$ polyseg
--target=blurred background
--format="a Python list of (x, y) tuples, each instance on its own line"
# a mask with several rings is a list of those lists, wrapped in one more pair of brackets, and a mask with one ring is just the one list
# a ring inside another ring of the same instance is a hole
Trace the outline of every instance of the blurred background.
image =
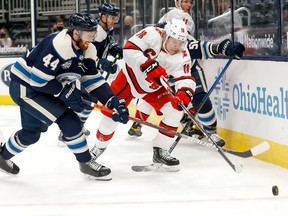
[[(160, 17), (175, 6), (174, 0), (118, 0), (110, 1), (88, 0), (0, 0), (0, 38), (4, 36), (1, 32), (6, 32), (12, 40), (11, 47), (18, 47), (18, 49), (13, 49), (9, 51), (0, 49), (0, 57), (4, 55), (16, 55), (25, 52), (25, 47), (29, 49), (35, 44), (39, 43), (46, 35), (54, 31), (58, 24), (65, 26), (71, 14), (75, 12), (85, 12), (90, 14), (96, 18), (98, 17), (98, 7), (105, 2), (112, 2), (121, 9), (121, 18), (119, 22), (115, 27), (114, 35), (117, 42), (123, 45), (129, 37), (144, 27), (157, 23)], [(246, 48), (246, 57), (261, 58), (275, 56), (279, 57), (287, 55), (288, 51), (287, 39), (288, 35), (287, 31), (288, 21), (288, 0), (193, 0), (193, 7), (191, 14), (195, 22), (195, 39), (218, 41), (228, 38), (233, 40), (242, 42)]]

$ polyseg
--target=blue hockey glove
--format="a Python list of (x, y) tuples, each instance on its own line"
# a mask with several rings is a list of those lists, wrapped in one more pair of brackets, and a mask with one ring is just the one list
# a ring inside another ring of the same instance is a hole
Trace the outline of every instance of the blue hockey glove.
[(119, 122), (125, 124), (129, 121), (129, 111), (127, 107), (124, 99), (113, 96), (114, 97), (110, 98), (106, 104), (106, 108), (107, 106), (109, 109), (113, 109), (116, 111), (112, 113), (112, 118), (115, 122)]
[(109, 72), (109, 73), (113, 74), (117, 72), (117, 64), (110, 61), (105, 58), (101, 58), (98, 63), (98, 68), (103, 71)]
[(238, 42), (234, 42), (229, 39), (226, 39), (220, 43), (217, 48), (218, 52), (226, 56), (233, 57), (237, 59), (240, 59), (243, 55), (244, 50), (245, 52), (245, 46), (242, 44)]
[(63, 88), (59, 96), (57, 97), (60, 99), (64, 102), (66, 106), (70, 108), (74, 111), (77, 112), (81, 112), (88, 107), (88, 104), (85, 103), (82, 98), (82, 91), (78, 89), (77, 88), (74, 82), (69, 84), (66, 84)]
[(122, 59), (123, 57), (123, 48), (121, 47), (116, 43), (111, 43), (113, 44), (109, 45), (109, 52), (115, 59), (117, 55), (117, 59)]

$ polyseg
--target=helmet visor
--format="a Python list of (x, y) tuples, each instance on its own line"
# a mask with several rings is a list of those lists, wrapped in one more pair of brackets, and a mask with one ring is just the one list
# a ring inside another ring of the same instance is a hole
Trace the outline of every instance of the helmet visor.
[(93, 42), (94, 41), (96, 37), (96, 33), (98, 32), (94, 31), (79, 31), (79, 38), (83, 41), (89, 42)]
[(106, 15), (107, 19), (108, 22), (113, 23), (115, 24), (119, 22), (120, 18), (120, 14), (116, 15), (117, 16), (113, 15)]

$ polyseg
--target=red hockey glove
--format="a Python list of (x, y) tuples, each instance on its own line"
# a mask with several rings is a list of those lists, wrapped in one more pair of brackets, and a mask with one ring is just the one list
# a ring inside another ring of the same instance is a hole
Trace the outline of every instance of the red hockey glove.
[(156, 89), (161, 85), (160, 78), (162, 76), (167, 79), (169, 78), (167, 72), (166, 74), (166, 70), (160, 66), (158, 62), (152, 59), (148, 59), (145, 63), (140, 66), (140, 68), (142, 72), (146, 73), (147, 77), (147, 79), (146, 80), (151, 83), (152, 83), (151, 87), (152, 89)]
[(177, 110), (182, 111), (182, 109), (180, 105), (179, 107), (179, 103), (181, 103), (185, 106), (189, 106), (187, 105), (192, 101), (193, 97), (193, 90), (190, 88), (182, 87), (184, 88), (179, 89), (176, 94), (171, 100), (172, 107)]

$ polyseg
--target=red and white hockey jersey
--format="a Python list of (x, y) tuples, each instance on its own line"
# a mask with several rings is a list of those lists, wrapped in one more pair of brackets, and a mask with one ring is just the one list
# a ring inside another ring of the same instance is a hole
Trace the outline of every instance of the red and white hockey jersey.
[(146, 80), (147, 75), (140, 70), (140, 66), (147, 61), (148, 58), (151, 58), (157, 61), (166, 71), (170, 78), (174, 79), (175, 85), (175, 90), (179, 89), (183, 87), (188, 87), (195, 90), (195, 82), (190, 73), (191, 65), (191, 59), (188, 50), (184, 44), (183, 51), (179, 53), (172, 55), (162, 50), (162, 46), (163, 40), (162, 35), (163, 29), (155, 27), (146, 27), (146, 28), (137, 33), (128, 40), (124, 47), (123, 54), (126, 64), (124, 68), (122, 68), (124, 73), (131, 88), (132, 93), (135, 97), (140, 98), (144, 97), (148, 93), (154, 92), (160, 88), (156, 89), (151, 88), (151, 83)]

